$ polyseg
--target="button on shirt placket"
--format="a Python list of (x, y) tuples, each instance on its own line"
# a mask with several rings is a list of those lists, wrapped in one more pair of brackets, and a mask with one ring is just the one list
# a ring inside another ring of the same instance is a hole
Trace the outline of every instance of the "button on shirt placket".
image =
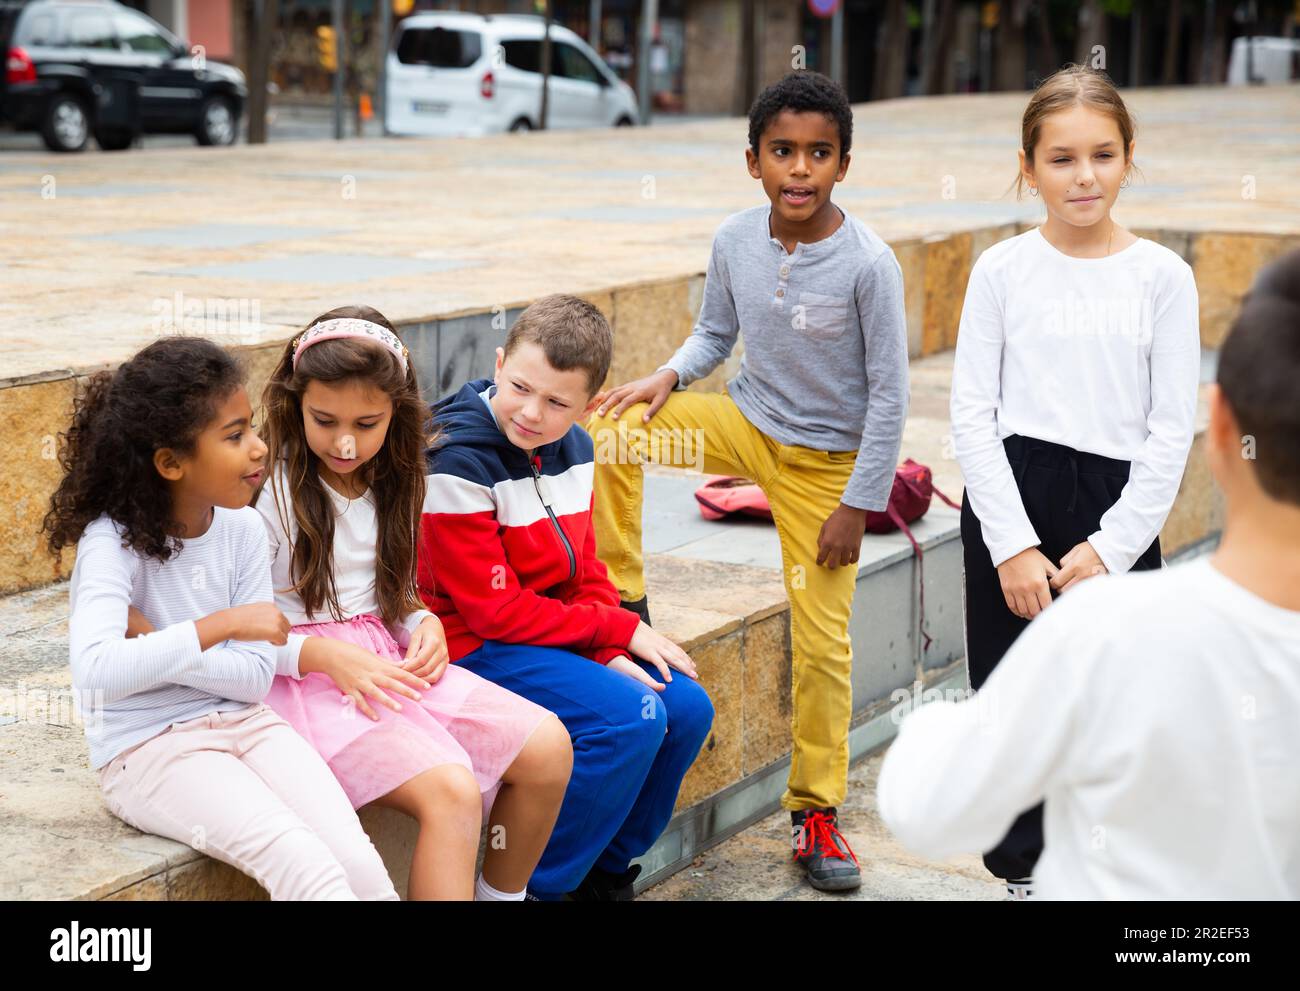
[(775, 237), (772, 242), (779, 247), (779, 252), (782, 256), (778, 268), (778, 283), (772, 302), (772, 308), (778, 310), (784, 310), (784, 302), (789, 290), (788, 283), (788, 278), (792, 269), (792, 256), (787, 256), (784, 248)]

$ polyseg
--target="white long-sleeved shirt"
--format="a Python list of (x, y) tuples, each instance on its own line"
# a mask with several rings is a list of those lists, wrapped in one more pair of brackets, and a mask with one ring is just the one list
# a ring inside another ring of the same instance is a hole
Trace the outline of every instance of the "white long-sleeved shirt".
[[(257, 514), (247, 507), (234, 511), (216, 507), (211, 525), (203, 535), (184, 539), (181, 551), (164, 563), (122, 547), (121, 528), (105, 515), (89, 524), (80, 538), (70, 588), (70, 659), (75, 702), (86, 732), (92, 769), (101, 767), (124, 750), (165, 730), (169, 725), (213, 712), (240, 708), (263, 699), (275, 674), (275, 648), (267, 642), (226, 641), (202, 651), (195, 622), (223, 609), (272, 599), (265, 530)], [(133, 604), (155, 628), (153, 633), (126, 639), (128, 610)]]
[(1044, 849), (1035, 871), (1036, 893), (1050, 899), (1300, 899), (1300, 637), (1300, 613), (1271, 604), (1230, 580), (1204, 558), (1169, 569), (1093, 578), (1068, 592), (1028, 626), (974, 698), (928, 703), (905, 717), (879, 774), (877, 800), (882, 819), (908, 849), (932, 858), (988, 851), (1002, 838), (1018, 814), (1045, 799)]
[[(335, 508), (333, 555), (334, 579), (340, 613), (344, 620), (363, 614), (381, 615), (375, 583), (378, 524), (372, 490), (350, 501), (322, 480), (321, 484), (329, 495)], [(275, 603), (292, 625), (333, 622), (326, 603), (319, 613), (309, 617), (302, 599), (294, 589), (291, 574), (291, 557), (298, 530), (294, 517), (292, 499), (282, 465), (276, 467), (259, 495), (255, 508), (262, 516), (269, 542)], [(277, 673), (300, 679), (299, 658), (306, 634), (290, 633), (286, 644), (277, 648)], [(432, 612), (422, 609), (407, 614), (391, 632), (399, 646), (406, 647), (415, 628)], [(272, 490), (273, 486), (280, 497), (278, 506)]]
[(1041, 542), (1024, 509), (1001, 439), (1016, 434), (1062, 444), (1073, 449), (1131, 462), (1130, 475), (1118, 501), (1102, 516), (1098, 531), (1087, 538), (1111, 574), (1126, 572), (1158, 536), (1176, 496), (1193, 438), (1200, 364), (1197, 292), (1190, 267), (1172, 251), (1145, 238), (1106, 258), (1073, 258), (1052, 247), (1037, 228), (984, 250), (972, 268), (959, 326), (950, 404), (952, 438), (968, 496), (995, 565)]

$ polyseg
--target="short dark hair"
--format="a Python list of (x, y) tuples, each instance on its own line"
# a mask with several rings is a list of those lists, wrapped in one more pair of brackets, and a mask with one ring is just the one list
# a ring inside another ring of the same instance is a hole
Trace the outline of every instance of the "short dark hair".
[(1260, 271), (1220, 352), (1217, 382), (1244, 435), (1254, 438), (1254, 469), (1262, 489), (1273, 499), (1300, 506), (1300, 374), (1300, 250), (1293, 250)]
[(590, 396), (600, 389), (607, 375), (612, 360), (613, 336), (609, 324), (599, 309), (588, 301), (566, 294), (552, 294), (539, 298), (526, 308), (509, 331), (503, 350), (507, 358), (522, 342), (534, 342), (542, 348), (549, 364), (559, 372), (578, 369), (586, 371)]
[(852, 140), (852, 112), (847, 95), (841, 85), (823, 74), (809, 70), (797, 70), (765, 88), (755, 100), (749, 112), (749, 143), (754, 154), (759, 155), (759, 144), (764, 130), (778, 114), (786, 110), (798, 112), (816, 112), (824, 114), (836, 124), (839, 132), (841, 158), (849, 152)]

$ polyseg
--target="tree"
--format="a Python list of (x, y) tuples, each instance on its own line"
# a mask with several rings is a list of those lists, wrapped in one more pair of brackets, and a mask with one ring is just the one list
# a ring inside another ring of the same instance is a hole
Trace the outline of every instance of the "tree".
[(1001, 0), (996, 33), (996, 63), (993, 86), (994, 90), (1024, 90), (1026, 82), (1026, 57), (1025, 30), (1030, 0)]
[(1093, 64), (1094, 54), (1097, 48), (1101, 48), (1103, 53), (1108, 40), (1107, 35), (1107, 17), (1101, 0), (1082, 0), (1079, 9), (1074, 60), (1076, 64), (1088, 66)]
[(1045, 79), (1060, 68), (1060, 63), (1051, 21), (1050, 5), (1048, 0), (1039, 0), (1035, 5), (1039, 35), (1039, 45), (1036, 64), (1036, 73), (1039, 79)]
[(1164, 52), (1161, 80), (1163, 85), (1172, 85), (1177, 81), (1181, 41), (1182, 15), (1182, 0), (1168, 0)]
[(552, 9), (550, 1), (546, 0), (545, 5), (544, 34), (541, 45), (540, 55), (542, 80), (541, 97), (539, 116), (539, 128), (543, 130), (548, 128), (549, 94), (549, 85), (552, 69), (552, 56), (553, 52), (551, 39), (552, 21)]
[(921, 91), (923, 95), (935, 95), (951, 91), (950, 71), (951, 59), (949, 53), (953, 44), (956, 24), (955, 0), (938, 0), (931, 5), (935, 8), (932, 22), (926, 24), (927, 40), (924, 46)]
[(267, 87), (269, 79), (271, 38), (279, 19), (278, 0), (258, 0), (253, 4), (254, 24), (247, 81), (248, 89), (247, 112), (249, 116), (249, 144), (265, 143), (267, 139)]
[(903, 96), (907, 57), (910, 41), (904, 0), (885, 0), (885, 15), (878, 29), (876, 69), (872, 90), (872, 99), (889, 99)]

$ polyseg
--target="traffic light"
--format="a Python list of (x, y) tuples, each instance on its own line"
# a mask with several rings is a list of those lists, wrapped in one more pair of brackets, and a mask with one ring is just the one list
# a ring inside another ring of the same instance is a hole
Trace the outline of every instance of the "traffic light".
[(316, 28), (316, 32), (318, 44), (318, 56), (321, 67), (330, 72), (336, 72), (338, 68), (338, 57), (337, 40), (334, 28), (323, 25)]

